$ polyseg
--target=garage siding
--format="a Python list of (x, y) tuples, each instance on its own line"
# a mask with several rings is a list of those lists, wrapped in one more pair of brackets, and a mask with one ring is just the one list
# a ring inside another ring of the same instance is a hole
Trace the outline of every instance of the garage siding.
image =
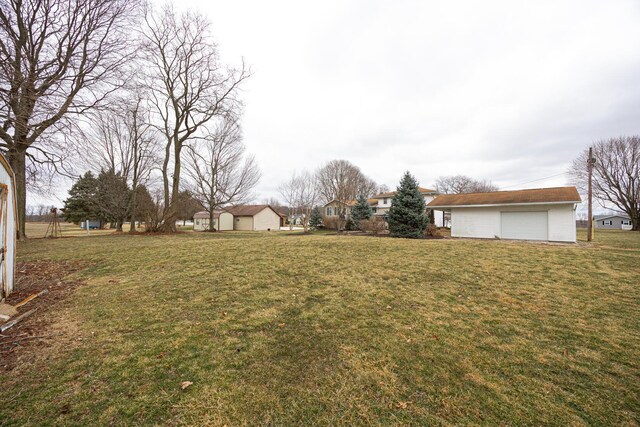
[(279, 230), (280, 226), (280, 216), (270, 208), (265, 208), (254, 216), (254, 230), (258, 230), (263, 231), (268, 230), (275, 231)]
[(492, 238), (506, 238), (502, 235), (501, 212), (520, 212), (543, 211), (548, 212), (548, 240), (563, 242), (576, 242), (576, 236), (574, 203), (568, 204), (546, 205), (481, 207), (465, 208), (451, 208), (451, 237)]
[(233, 230), (234, 224), (234, 218), (232, 214), (227, 212), (222, 212), (219, 217), (219, 230), (222, 231), (226, 231)]
[(489, 238), (494, 238), (499, 237), (500, 230), (499, 215), (499, 211), (489, 208), (461, 208), (457, 209), (452, 209), (451, 218), (451, 236), (456, 237)]
[(548, 211), (507, 212), (501, 211), (501, 238), (506, 239), (541, 240), (548, 240)]
[(234, 222), (234, 229), (236, 230), (247, 231), (252, 231), (253, 229), (253, 217), (248, 216), (245, 216), (241, 217), (235, 217)]

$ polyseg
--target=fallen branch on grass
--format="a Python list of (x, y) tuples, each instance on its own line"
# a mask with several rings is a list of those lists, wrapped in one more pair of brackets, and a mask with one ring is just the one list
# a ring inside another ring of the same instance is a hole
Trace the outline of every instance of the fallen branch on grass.
[(37, 308), (26, 312), (17, 317), (1, 326), (0, 327), (0, 333), (1, 333), (7, 330), (15, 325), (24, 319), (28, 317), (37, 311)]
[(22, 301), (14, 306), (16, 307), (14, 308), (18, 308), (36, 298), (40, 296), (45, 295), (49, 293), (49, 289), (45, 289), (35, 294), (33, 294), (26, 298)]

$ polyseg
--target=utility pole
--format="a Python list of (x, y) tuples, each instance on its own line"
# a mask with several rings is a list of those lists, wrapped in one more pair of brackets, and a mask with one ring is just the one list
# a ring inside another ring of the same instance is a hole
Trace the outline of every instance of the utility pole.
[(593, 223), (592, 200), (593, 196), (592, 191), (592, 177), (593, 165), (595, 162), (592, 152), (592, 147), (590, 147), (588, 157), (587, 163), (588, 173), (588, 220), (587, 241), (592, 241), (593, 237)]

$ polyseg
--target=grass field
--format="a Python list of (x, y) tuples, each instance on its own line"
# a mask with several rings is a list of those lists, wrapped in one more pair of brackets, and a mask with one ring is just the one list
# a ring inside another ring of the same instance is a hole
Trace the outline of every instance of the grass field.
[[(80, 228), (79, 225), (65, 222), (61, 222), (60, 225), (61, 237), (90, 237), (104, 235), (114, 234), (115, 230), (107, 228), (103, 229), (97, 229), (89, 230), (88, 235), (86, 230)], [(50, 225), (46, 222), (28, 222), (26, 225), (26, 233), (31, 238), (42, 238), (46, 236)], [(187, 226), (178, 225), (177, 227), (179, 231), (193, 231), (193, 225), (185, 225)], [(123, 231), (128, 233), (130, 225), (128, 222), (123, 225)], [(144, 231), (144, 225), (137, 227), (137, 231)]]
[[(446, 425), (450, 424), (519, 425), (638, 425), (640, 421), (640, 233), (599, 232), (595, 244), (559, 245), (467, 240), (415, 240), (323, 235), (299, 236), (282, 233), (186, 233), (173, 236), (96, 236), (92, 238), (33, 240), (19, 246), (20, 260), (89, 261), (92, 265), (73, 276), (87, 282), (49, 314), (56, 337), (37, 347), (38, 354), (0, 376), (0, 425), (57, 425)], [(182, 391), (183, 380), (194, 384)]]

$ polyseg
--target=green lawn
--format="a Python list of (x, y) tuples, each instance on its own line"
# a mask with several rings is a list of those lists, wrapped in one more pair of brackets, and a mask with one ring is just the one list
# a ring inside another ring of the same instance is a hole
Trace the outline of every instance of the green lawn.
[[(85, 260), (93, 264), (75, 275), (87, 283), (47, 316), (52, 316), (51, 330), (59, 334), (39, 349), (36, 359), (0, 374), (0, 425), (34, 425), (400, 425), (479, 424), (490, 425), (638, 425), (640, 421), (640, 233), (598, 232), (595, 244), (557, 245), (468, 240), (417, 240), (324, 235), (299, 236), (283, 233), (186, 233), (173, 236), (105, 236), (51, 240), (33, 240), (19, 246), (20, 260)], [(194, 382), (182, 391), (181, 381)]]

